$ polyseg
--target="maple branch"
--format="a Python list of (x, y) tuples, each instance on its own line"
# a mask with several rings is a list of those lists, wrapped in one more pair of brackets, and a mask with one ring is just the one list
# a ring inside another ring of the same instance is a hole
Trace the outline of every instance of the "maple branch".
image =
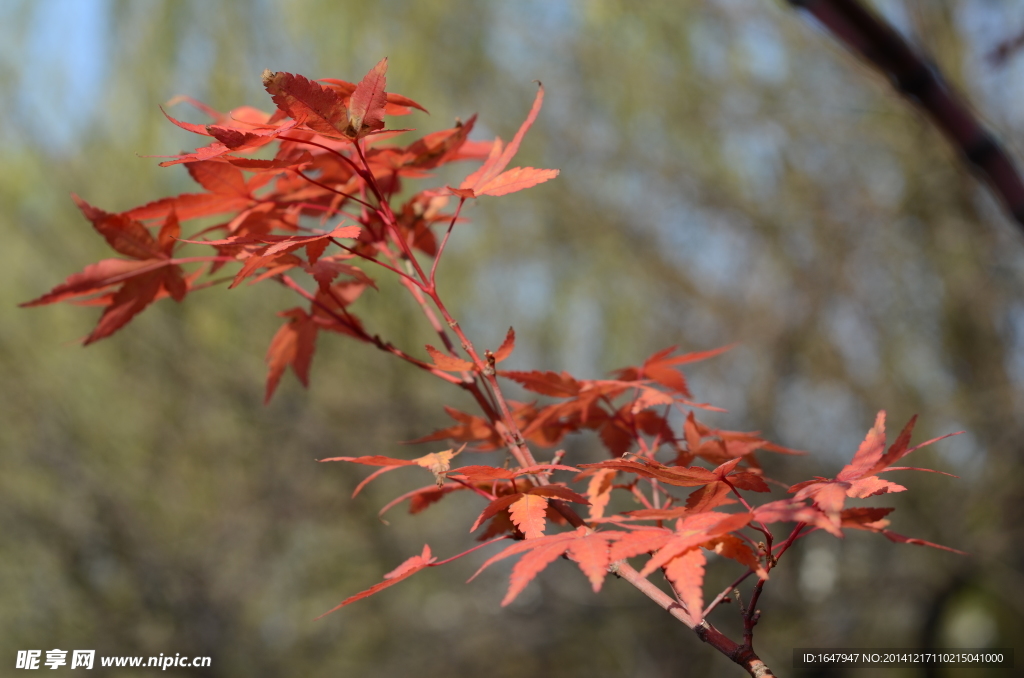
[[(447, 309), (434, 287), (424, 290), (459, 339), (463, 348), (470, 357), (477, 369), (489, 385), (497, 402), (505, 428), (504, 434), (510, 451), (520, 466), (524, 467), (535, 466), (537, 462), (526, 445), (521, 432), (513, 417), (498, 383), (494, 368), (482, 361), (472, 344)], [(546, 480), (541, 484), (547, 484)]]
[[(344, 317), (352, 328), (357, 331), (366, 338), (369, 339), (368, 333), (361, 327), (361, 323), (347, 310), (345, 302), (337, 293), (333, 286), (328, 285), (326, 291), (338, 305), (338, 310)], [(319, 304), (320, 307), (331, 312), (324, 305)], [(314, 296), (314, 304), (316, 302)]]
[(722, 602), (727, 599), (729, 594), (740, 584), (744, 581), (751, 575), (756, 572), (752, 569), (748, 569), (748, 571), (737, 578), (721, 592), (715, 598), (703, 611), (702, 617), (706, 617)]
[(757, 678), (767, 678), (776, 676), (768, 666), (757, 656), (749, 645), (739, 645), (718, 630), (705, 619), (696, 624), (692, 621), (687, 609), (647, 579), (643, 577), (625, 561), (619, 561), (609, 566), (611, 571), (627, 581), (678, 620), (693, 630), (702, 641), (710, 645), (746, 670), (750, 676)]
[(856, 0), (787, 0), (792, 6), (806, 10), (852, 51), (858, 54), (889, 79), (896, 90), (905, 98), (918, 105), (974, 169), (986, 179), (1012, 218), (1024, 229), (1024, 184), (1008, 153), (945, 80), (938, 68), (917, 54), (891, 26)]
[(488, 493), (458, 477), (458, 476), (447, 475), (446, 477), (466, 487), (490, 502), (495, 500), (497, 497), (492, 493)]
[(407, 279), (417, 286), (421, 286), (420, 282), (406, 273), (398, 269), (375, 258), (360, 252), (338, 241), (333, 237), (329, 239), (332, 243), (354, 255), (381, 266), (403, 278)]
[[(445, 347), (451, 355), (457, 356), (454, 344), (423, 295), (424, 287), (408, 275), (402, 281), (421, 308), (428, 321), (441, 340)], [(473, 396), (487, 417), (493, 422), (500, 420), (497, 407), (492, 395), (486, 388), (480, 389), (475, 372), (472, 376), (466, 372), (461, 372), (462, 378), (458, 383)], [(390, 250), (385, 250), (393, 262), (396, 258)], [(482, 384), (486, 387), (486, 381)]]
[(220, 278), (204, 282), (196, 285), (190, 286), (189, 291), (190, 294), (199, 290), (208, 288), (221, 283), (232, 281), (235, 276), (225, 276)]
[(748, 543), (753, 549), (757, 549), (757, 544), (751, 537), (747, 535), (742, 532), (737, 531), (734, 534)]
[(276, 277), (282, 284), (298, 293), (313, 304), (327, 313), (341, 324), (350, 329), (365, 341), (372, 344), (379, 349), (396, 356), (450, 383), (458, 384), (462, 381), (454, 376), (440, 370), (434, 366), (419, 360), (407, 354), (391, 344), (382, 340), (379, 335), (370, 335), (358, 325), (351, 322), (345, 316), (340, 315), (303, 288), (287, 275), (282, 274)]
[(660, 495), (659, 490), (660, 488), (657, 479), (653, 478), (648, 480), (651, 487), (652, 495), (652, 500), (653, 508), (657, 509), (661, 508)]
[[(304, 201), (295, 201), (274, 199), (271, 197), (267, 197), (260, 202), (268, 202), (275, 205), (294, 206), (304, 209), (312, 210), (316, 210), (324, 212), (321, 218), (325, 219), (338, 214), (347, 216), (354, 221), (359, 221), (358, 217), (344, 210), (326, 205), (321, 205)], [(302, 229), (311, 231), (313, 229)]]
[(638, 488), (635, 482), (630, 485), (631, 493), (636, 497), (639, 502), (643, 504), (646, 509), (651, 509), (655, 508), (652, 504), (646, 497)]
[[(746, 509), (749, 513), (754, 513), (754, 509), (740, 493), (738, 489), (726, 478), (722, 479)], [(756, 529), (764, 535), (768, 543), (768, 549), (770, 553), (773, 535), (769, 528), (761, 521), (757, 521), (759, 526), (753, 526), (753, 529)]]
[(432, 288), (436, 286), (436, 270), (441, 257), (458, 217), (465, 202), (465, 198), (462, 197), (442, 240), (435, 255), (429, 276), (429, 284)]
[(300, 170), (292, 168), (291, 170), (308, 182), (338, 195), (362, 204), (372, 209), (373, 206), (357, 197), (334, 188), (328, 185), (313, 179)]
[(801, 532), (808, 524), (801, 522), (796, 524), (788, 538), (781, 544), (775, 547), (779, 549), (779, 554), (773, 554), (771, 561), (772, 560), (776, 562), (768, 562), (772, 567), (791, 546), (799, 538), (811, 533), (810, 531), (800, 535)]
[(349, 165), (357, 175), (365, 180), (363, 170), (356, 165), (352, 159), (340, 152), (323, 144), (314, 141), (279, 135), (277, 138), (281, 140), (290, 141), (315, 146), (327, 151), (336, 156)]
[(235, 262), (239, 260), (234, 257), (230, 256), (195, 256), (197, 257), (175, 258), (168, 259), (168, 263), (176, 265), (191, 263), (226, 262)]
[(753, 645), (753, 632), (754, 626), (759, 622), (760, 612), (756, 606), (764, 585), (765, 579), (759, 579), (755, 586), (748, 606), (743, 615), (744, 630), (743, 634), (744, 638), (744, 644), (752, 649)]
[[(400, 281), (405, 286), (419, 306), (433, 329), (451, 355), (457, 355), (454, 344), (425, 298), (423, 285), (412, 276), (382, 262), (377, 262), (389, 269), (400, 273)], [(472, 395), (488, 418), (494, 423), (500, 419), (492, 394), (486, 388), (482, 390), (476, 380), (476, 375), (470, 376), (468, 372), (463, 372), (461, 380), (445, 373), (443, 377), (446, 381), (457, 384)], [(382, 250), (392, 263), (397, 264), (397, 255), (385, 245)]]
[[(424, 287), (409, 274), (403, 274), (400, 280), (411, 294), (445, 347), (451, 355), (457, 356), (454, 344), (424, 296)], [(476, 380), (476, 374), (471, 375), (463, 371), (461, 380), (453, 381), (471, 394), (480, 406), (483, 412), (493, 423), (499, 420), (498, 408), (492, 394), (486, 388), (481, 389)], [(397, 264), (397, 255), (385, 247), (384, 251), (393, 263)], [(485, 387), (487, 382), (482, 382)]]
[(506, 539), (511, 539), (510, 535), (502, 535), (502, 536), (486, 541), (463, 552), (444, 560), (434, 562), (430, 566), (440, 566), (451, 562), (482, 548)]
[[(613, 564), (610, 569), (696, 631), (699, 637), (719, 650), (754, 676), (769, 676), (773, 675), (751, 649), (749, 638), (744, 645), (738, 645), (705, 621), (695, 626), (684, 607), (670, 598), (625, 562)], [(428, 295), (460, 340), (464, 349), (487, 379), (490, 393), (496, 399), (501, 410), (502, 430), (513, 454), (522, 467), (536, 463), (522, 441), (522, 437), (508, 407), (495, 377), (493, 369), (481, 369), (484, 365), (472, 344), (450, 314), (440, 298), (434, 285), (425, 290), (407, 285), (411, 291), (423, 291)], [(583, 520), (567, 502), (552, 500), (550, 505), (575, 528), (586, 524)], [(550, 484), (546, 477), (537, 476), (538, 485)], [(429, 311), (422, 294), (418, 294), (424, 309)], [(640, 498), (647, 507), (651, 504), (639, 493)], [(432, 270), (431, 283), (434, 281), (435, 266)]]
[(392, 236), (398, 244), (406, 258), (411, 262), (422, 282), (426, 283), (427, 278), (406, 239), (402, 237), (388, 200), (384, 196), (369, 166), (358, 139), (354, 144), (355, 149), (366, 172), (359, 173), (366, 185), (374, 194), (377, 199), (379, 207), (377, 211), (386, 225), (391, 229)]

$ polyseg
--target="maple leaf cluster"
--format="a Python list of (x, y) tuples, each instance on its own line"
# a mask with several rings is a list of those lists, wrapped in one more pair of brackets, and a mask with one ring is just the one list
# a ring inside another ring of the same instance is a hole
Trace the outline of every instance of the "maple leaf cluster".
[[(749, 605), (742, 608), (747, 639), (757, 621), (755, 603), (774, 566), (795, 541), (820, 530), (841, 538), (845, 528), (878, 532), (893, 541), (938, 546), (888, 531), (890, 508), (846, 507), (846, 501), (907, 489), (878, 475), (908, 468), (892, 465), (927, 442), (910, 448), (913, 418), (887, 450), (883, 411), (849, 464), (834, 478), (817, 478), (790, 486), (767, 477), (756, 453), (802, 454), (748, 432), (723, 430), (698, 420), (695, 410), (718, 410), (694, 400), (682, 367), (718, 355), (730, 347), (680, 354), (675, 346), (655, 353), (641, 364), (616, 370), (606, 379), (580, 379), (566, 372), (499, 370), (516, 348), (513, 328), (495, 351), (478, 351), (443, 302), (436, 284), (437, 267), (466, 201), (523, 190), (556, 177), (558, 170), (508, 167), (541, 109), (545, 90), (539, 88), (530, 111), (510, 143), (470, 141), (476, 117), (403, 145), (392, 142), (404, 130), (388, 129), (384, 118), (426, 110), (410, 98), (386, 92), (386, 58), (356, 84), (336, 79), (310, 80), (298, 74), (264, 71), (263, 83), (277, 109), (269, 113), (245, 106), (223, 114), (186, 98), (214, 120), (204, 126), (166, 117), (176, 125), (213, 141), (160, 163), (166, 166), (182, 164), (203, 190), (158, 200), (120, 213), (108, 213), (75, 196), (79, 209), (119, 256), (94, 263), (24, 307), (68, 301), (104, 309), (86, 344), (110, 336), (159, 298), (181, 301), (192, 292), (230, 280), (230, 286), (270, 282), (283, 285), (303, 299), (299, 306), (278, 311), (284, 322), (270, 341), (265, 399), (270, 401), (287, 367), (306, 385), (319, 333), (328, 330), (385, 351), (471, 394), (480, 413), (444, 408), (455, 423), (413, 442), (451, 441), (452, 447), (410, 459), (376, 455), (323, 458), (377, 468), (356, 487), (353, 497), (378, 476), (406, 467), (430, 475), (431, 482), (406, 492), (381, 508), (381, 514), (404, 502), (416, 514), (457, 491), (478, 495), (480, 512), (464, 521), (483, 543), (441, 562), (426, 547), (371, 588), (342, 601), (334, 610), (383, 590), (427, 567), (436, 567), (501, 539), (514, 541), (480, 567), (519, 555), (503, 605), (509, 603), (546, 567), (562, 556), (576, 564), (597, 592), (613, 571), (656, 598), (643, 581), (659, 570), (667, 580), (688, 625), (709, 629), (705, 618), (745, 577), (757, 578)], [(353, 310), (362, 294), (377, 285), (369, 270), (398, 277), (438, 336), (441, 348), (428, 344), (420, 358), (370, 332)], [(538, 463), (534, 451), (556, 447), (569, 435), (589, 433), (599, 438), (609, 457), (596, 463), (563, 464), (563, 450)], [(738, 579), (706, 606), (703, 591), (708, 552), (738, 565)], [(458, 161), (482, 162), (460, 185), (405, 191), (407, 181), (429, 178), (439, 166)], [(459, 454), (507, 453), (503, 462), (451, 466)], [(788, 489), (787, 497), (754, 506), (749, 496), (770, 494), (774, 485)], [(220, 221), (182, 237), (182, 223), (209, 218)], [(516, 401), (504, 395), (510, 384), (544, 400)], [(180, 248), (213, 247), (213, 255), (181, 257)], [(787, 538), (779, 540), (768, 525), (789, 524)], [(238, 268), (226, 278), (211, 278), (229, 264)], [(646, 557), (637, 573), (628, 560)]]
[[(180, 303), (189, 293), (220, 281), (198, 282), (231, 262), (241, 263), (229, 286), (272, 280), (292, 286), (292, 275), (306, 274), (317, 286), (304, 294), (309, 305), (280, 312), (287, 320), (270, 344), (266, 396), (268, 401), (288, 366), (305, 385), (319, 332), (325, 330), (375, 342), (348, 308), (374, 280), (355, 262), (387, 260), (392, 268), (415, 258), (413, 249), (432, 257), (439, 252), (433, 225), (455, 220), (444, 211), (451, 199), (503, 195), (555, 178), (559, 171), (518, 167), (506, 170), (541, 107), (544, 89), (540, 89), (527, 119), (507, 147), (499, 137), (488, 143), (467, 140), (476, 118), (401, 146), (385, 142), (405, 130), (385, 130), (385, 117), (426, 110), (412, 99), (385, 91), (387, 60), (382, 60), (357, 84), (330, 78), (315, 82), (297, 74), (264, 71), (263, 83), (277, 109), (270, 114), (246, 105), (223, 114), (182, 96), (214, 119), (211, 124), (192, 124), (163, 114), (178, 127), (212, 139), (209, 144), (159, 163), (163, 166), (182, 164), (202, 190), (161, 199), (113, 215), (73, 196), (84, 215), (122, 258), (105, 259), (73, 275), (50, 292), (21, 306), (37, 306), (63, 301), (103, 307), (99, 322), (84, 341), (85, 345), (114, 334), (155, 301), (168, 296)], [(407, 178), (421, 178), (442, 165), (457, 161), (483, 159), (483, 165), (456, 188), (444, 187), (416, 192), (393, 212), (389, 201)], [(181, 223), (210, 217), (225, 219), (186, 238), (181, 237)], [(215, 248), (214, 256), (180, 257), (177, 251), (192, 243)], [(272, 158), (246, 157), (276, 143)]]

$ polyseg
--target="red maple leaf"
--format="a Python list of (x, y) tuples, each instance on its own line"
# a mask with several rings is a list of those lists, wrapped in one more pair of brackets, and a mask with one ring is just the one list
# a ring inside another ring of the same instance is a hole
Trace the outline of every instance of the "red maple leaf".
[(837, 531), (841, 523), (841, 514), (846, 497), (861, 498), (884, 493), (905, 491), (905, 487), (877, 477), (879, 473), (895, 470), (905, 470), (907, 467), (893, 467), (892, 463), (919, 448), (956, 434), (947, 434), (922, 443), (912, 448), (908, 448), (916, 417), (912, 417), (889, 449), (885, 452), (885, 411), (880, 411), (873, 426), (860, 446), (851, 463), (844, 467), (835, 479), (819, 478), (794, 485), (789, 489), (796, 500), (811, 499), (824, 513)]
[[(553, 484), (533, 487), (521, 492), (517, 491), (494, 499), (481, 513), (470, 528), (470, 532), (475, 531), (483, 522), (504, 511), (521, 499), (526, 496), (548, 497), (586, 505), (590, 502), (584, 497), (561, 485)], [(517, 510), (519, 516), (529, 524), (530, 529), (538, 529), (543, 532), (543, 524), (544, 510), (547, 506), (545, 501), (544, 508), (532, 509), (529, 503), (522, 504)], [(513, 515), (513, 521), (518, 526), (520, 521)], [(526, 534), (526, 529), (520, 529)]]
[(667, 484), (685, 487), (700, 487), (718, 481), (719, 477), (715, 472), (699, 467), (671, 467), (663, 465), (654, 460), (636, 456), (635, 460), (613, 459), (591, 464), (580, 464), (579, 469), (593, 469), (600, 468), (635, 473), (643, 477), (656, 479)]
[(318, 325), (304, 309), (294, 308), (277, 314), (290, 319), (278, 331), (272, 339), (266, 358), (268, 370), (265, 398), (265, 403), (270, 401), (286, 367), (290, 365), (304, 387), (308, 387), (308, 373), (315, 347)]
[(517, 167), (503, 172), (518, 150), (524, 136), (535, 120), (542, 105), (544, 91), (541, 85), (529, 114), (508, 146), (504, 148), (500, 138), (495, 139), (488, 156), (483, 165), (464, 180), (457, 189), (449, 189), (455, 194), (465, 199), (487, 195), (499, 196), (525, 189), (554, 178), (560, 173), (556, 170)]
[(750, 513), (725, 514), (711, 511), (688, 516), (680, 520), (675, 532), (645, 565), (640, 574), (646, 576), (667, 563), (670, 559), (694, 546), (699, 545), (716, 537), (741, 528), (747, 525), (753, 517)]
[(493, 563), (518, 554), (524, 555), (513, 568), (509, 588), (501, 604), (505, 606), (512, 602), (533, 578), (549, 564), (564, 554), (578, 565), (590, 581), (595, 592), (599, 591), (612, 561), (609, 557), (609, 546), (623, 534), (619, 532), (593, 532), (582, 526), (573, 531), (518, 542), (487, 560), (470, 579), (471, 581)]
[(843, 510), (841, 514), (841, 524), (843, 528), (859, 529), (883, 534), (888, 539), (896, 543), (906, 543), (931, 547), (949, 551), (962, 555), (968, 555), (964, 552), (942, 545), (915, 538), (911, 538), (885, 529), (891, 521), (884, 517), (895, 509), (887, 507), (861, 507)]
[(343, 138), (349, 125), (348, 111), (343, 100), (333, 89), (323, 86), (300, 75), (283, 72), (273, 72), (265, 70), (262, 76), (263, 85), (281, 112), (314, 132), (330, 138)]
[[(410, 109), (414, 108), (424, 112), (429, 112), (422, 105), (407, 97), (391, 92), (387, 92), (384, 113), (393, 116), (406, 115), (412, 113)], [(325, 83), (346, 100), (351, 97), (357, 88), (356, 84), (339, 79), (329, 78), (323, 78), (318, 81)]]
[(336, 457), (321, 459), (321, 462), (343, 461), (365, 465), (385, 467), (375, 472), (361, 482), (356, 488), (352, 496), (356, 496), (363, 487), (381, 474), (399, 467), (417, 465), (428, 470), (433, 474), (438, 487), (443, 486), (445, 474), (449, 471), (451, 460), (463, 451), (464, 446), (456, 450), (452, 449), (427, 454), (417, 458), (409, 460), (398, 459), (380, 455), (356, 457)]
[(510, 327), (503, 342), (496, 352), (492, 352), (488, 351), (484, 354), (492, 365), (503, 361), (509, 357), (514, 350), (515, 342), (515, 334), (514, 329)]
[(578, 471), (575, 467), (556, 464), (539, 464), (533, 466), (511, 469), (480, 465), (461, 467), (448, 472), (449, 476), (459, 476), (473, 482), (478, 482), (498, 480), (507, 480), (521, 476), (549, 472), (555, 470)]
[(734, 344), (709, 350), (689, 353), (675, 357), (671, 356), (679, 347), (673, 346), (658, 352), (649, 357), (640, 367), (628, 367), (617, 370), (613, 373), (619, 379), (625, 381), (633, 381), (647, 379), (652, 380), (687, 398), (691, 397), (685, 378), (681, 372), (676, 368), (680, 365), (707, 359), (716, 356), (733, 348)]
[(447, 355), (430, 345), (426, 345), (426, 349), (437, 368), (446, 371), (453, 371), (457, 372), (464, 371), (472, 371), (475, 365), (471, 362), (454, 356)]
[[(315, 267), (319, 258), (333, 239), (340, 238), (355, 238), (359, 236), (361, 228), (357, 226), (339, 226), (329, 232), (305, 236), (287, 235), (235, 236), (220, 240), (182, 240), (182, 242), (222, 247), (229, 246), (256, 246), (240, 255), (244, 257), (244, 263), (230, 286), (234, 287), (261, 268), (269, 268), (276, 274), (295, 266), (302, 265), (301, 260), (287, 255), (305, 246), (310, 267)], [(342, 266), (311, 268), (310, 272), (316, 277), (320, 273), (318, 280), (322, 287), (334, 279), (329, 274), (336, 274), (346, 270), (362, 282), (373, 285), (373, 281), (360, 270)]]
[(387, 65), (387, 58), (384, 58), (369, 71), (355, 88), (350, 98), (348, 106), (348, 126), (346, 132), (349, 137), (357, 139), (384, 128), (384, 117), (387, 98), (385, 90)]
[(477, 115), (473, 115), (466, 123), (457, 122), (454, 128), (431, 133), (414, 142), (405, 149), (403, 153), (395, 156), (391, 166), (395, 169), (406, 167), (426, 170), (432, 169), (452, 160), (460, 159), (460, 152), (467, 141), (468, 134), (473, 130)]
[(120, 285), (118, 291), (95, 298), (105, 308), (96, 326), (84, 341), (86, 345), (111, 335), (122, 327), (159, 297), (170, 296), (180, 302), (188, 292), (188, 284), (180, 267), (170, 257), (179, 231), (179, 223), (175, 213), (169, 213), (157, 237), (153, 237), (145, 226), (124, 214), (109, 213), (91, 205), (76, 195), (71, 196), (97, 232), (101, 234), (115, 251), (133, 259), (107, 259), (86, 267), (82, 272), (72, 275), (63, 283), (41, 297), (19, 305), (25, 307), (44, 305), (105, 291), (109, 287)]
[(570, 397), (578, 394), (581, 387), (580, 383), (565, 371), (561, 373), (534, 371), (527, 372), (513, 371), (500, 371), (498, 375), (514, 380), (528, 390), (555, 397)]
[(215, 137), (216, 141), (207, 146), (198, 148), (194, 152), (181, 154), (168, 161), (161, 162), (160, 166), (164, 167), (185, 162), (203, 161), (221, 158), (232, 153), (240, 153), (253, 151), (272, 142), (280, 135), (293, 129), (303, 122), (303, 118), (290, 120), (286, 122), (254, 126), (252, 130), (242, 130), (214, 125), (198, 125), (179, 121), (164, 111), (164, 115), (174, 124), (184, 129), (201, 135)]
[(401, 581), (426, 568), (434, 565), (438, 558), (432, 556), (429, 546), (425, 544), (421, 554), (408, 559), (383, 577), (383, 581), (366, 590), (347, 598), (333, 608), (315, 618), (314, 622), (354, 602), (368, 597)]

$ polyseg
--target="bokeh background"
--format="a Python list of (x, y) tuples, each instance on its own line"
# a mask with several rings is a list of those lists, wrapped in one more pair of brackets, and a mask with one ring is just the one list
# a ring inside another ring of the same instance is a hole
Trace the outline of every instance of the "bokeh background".
[[(75, 345), (95, 320), (95, 308), (16, 309), (107, 251), (68, 197), (71, 191), (112, 212), (191, 188), (186, 172), (143, 157), (195, 148), (195, 138), (167, 123), (157, 106), (186, 93), (222, 110), (245, 104), (271, 108), (258, 76), (266, 68), (355, 81), (383, 56), (390, 56), (389, 89), (415, 98), (432, 112), (403, 120), (426, 132), (479, 112), (478, 138), (512, 134), (527, 112), (538, 78), (547, 88), (546, 106), (520, 152), (523, 164), (562, 169), (558, 180), (511, 197), (481, 200), (459, 231), (442, 271), (444, 291), (472, 338), (493, 347), (513, 324), (519, 337), (513, 369), (566, 369), (592, 379), (674, 343), (695, 351), (739, 340), (739, 348), (687, 371), (698, 398), (729, 409), (705, 418), (719, 427), (756, 430), (809, 456), (765, 459), (769, 473), (787, 483), (837, 473), (882, 408), (894, 429), (918, 412), (918, 440), (960, 429), (968, 433), (917, 453), (915, 463), (960, 475), (904, 474), (911, 491), (874, 504), (895, 505), (893, 530), (970, 551), (970, 557), (889, 542), (876, 535), (812, 536), (787, 557), (766, 589), (756, 647), (769, 664), (788, 675), (792, 647), (1007, 647), (1024, 638), (1024, 409), (1024, 238), (926, 120), (808, 19), (775, 0), (428, 2), (107, 0), (5, 0), (0, 3), (0, 660), (7, 676), (18, 649), (94, 649), (105, 655), (208, 654), (213, 667), (165, 672), (169, 676), (627, 676), (738, 675), (740, 671), (627, 585), (611, 580), (597, 597), (570, 563), (556, 563), (509, 608), (499, 608), (509, 568), (495, 567), (467, 586), (484, 553), (424, 573), (316, 623), (313, 618), (429, 544), (444, 556), (473, 544), (462, 513), (475, 509), (473, 497), (454, 497), (416, 517), (394, 510), (387, 526), (376, 520), (379, 507), (420, 480), (392, 473), (354, 501), (348, 497), (365, 470), (314, 462), (323, 456), (410, 453), (399, 444), (449, 424), (440, 404), (471, 407), (445, 386), (364, 346), (322, 337), (308, 392), (288, 375), (270, 406), (263, 406), (264, 352), (291, 297), (266, 285), (196, 294), (181, 305), (162, 301), (114, 337), (85, 349)], [(887, 0), (873, 4), (913, 43), (924, 48), (1015, 155), (1024, 147), (1024, 53), (995, 64), (985, 56), (1024, 29), (1024, 13), (1016, 0)], [(416, 352), (429, 337), (412, 306), (382, 293), (359, 302), (371, 327)], [(595, 461), (604, 453), (595, 440), (571, 442), (569, 461)], [(733, 632), (735, 612), (726, 606), (711, 620)], [(174, 114), (200, 123), (201, 116), (179, 105)]]

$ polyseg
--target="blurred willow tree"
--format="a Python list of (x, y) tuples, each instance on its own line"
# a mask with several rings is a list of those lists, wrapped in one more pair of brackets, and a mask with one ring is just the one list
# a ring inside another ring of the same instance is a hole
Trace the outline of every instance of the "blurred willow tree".
[[(353, 79), (386, 54), (391, 60), (390, 87), (425, 104), (433, 114), (409, 120), (428, 132), (479, 111), (479, 137), (514, 130), (530, 102), (532, 78), (545, 81), (549, 101), (523, 148), (526, 163), (563, 170), (558, 182), (471, 211), (442, 274), (471, 334), (495, 344), (510, 323), (520, 336), (514, 368), (564, 369), (595, 377), (673, 343), (695, 350), (738, 340), (742, 347), (690, 372), (697, 397), (728, 408), (721, 426), (757, 429), (812, 456), (771, 462), (769, 474), (788, 481), (790, 464), (831, 476), (882, 407), (897, 422), (919, 412), (923, 436), (965, 427), (969, 433), (919, 461), (964, 477), (914, 479), (916, 500), (900, 503), (899, 531), (971, 551), (972, 559), (854, 538), (834, 547), (809, 540), (763, 601), (762, 657), (782, 667), (792, 646), (1007, 645), (1024, 632), (1020, 417), (1024, 371), (1024, 242), (928, 123), (800, 16), (769, 0), (522, 2), (46, 1), (4, 3), (0, 24), (0, 119), (1, 308), (0, 339), (0, 525), (0, 656), (28, 648), (96, 649), (102, 654), (194, 654), (214, 657), (209, 676), (448, 675), (647, 675), (731, 671), (659, 611), (620, 586), (595, 597), (569, 572), (570, 596), (539, 583), (513, 610), (498, 609), (500, 571), (463, 588), (454, 569), (425, 573), (390, 592), (313, 624), (311, 619), (430, 541), (440, 553), (457, 548), (447, 531), (396, 513), (387, 529), (373, 517), (393, 485), (349, 502), (356, 479), (348, 469), (318, 467), (312, 460), (334, 454), (383, 453), (446, 422), (433, 384), (361, 346), (322, 340), (309, 393), (289, 381), (268, 408), (261, 405), (264, 352), (288, 297), (237, 291), (197, 295), (180, 307), (164, 301), (115, 337), (85, 350), (68, 345), (90, 327), (91, 309), (14, 310), (104, 250), (67, 196), (71, 191), (110, 211), (187, 189), (187, 173), (136, 157), (194, 148), (194, 139), (167, 123), (156, 106), (186, 93), (223, 110), (245, 103), (269, 109), (258, 75), (263, 68)], [(927, 50), (1013, 147), (1023, 139), (1021, 55), (996, 68), (983, 57), (1021, 21), (1012, 2), (891, 0), (881, 7), (902, 32)], [(366, 300), (374, 329), (414, 347), (428, 335), (382, 296)]]

